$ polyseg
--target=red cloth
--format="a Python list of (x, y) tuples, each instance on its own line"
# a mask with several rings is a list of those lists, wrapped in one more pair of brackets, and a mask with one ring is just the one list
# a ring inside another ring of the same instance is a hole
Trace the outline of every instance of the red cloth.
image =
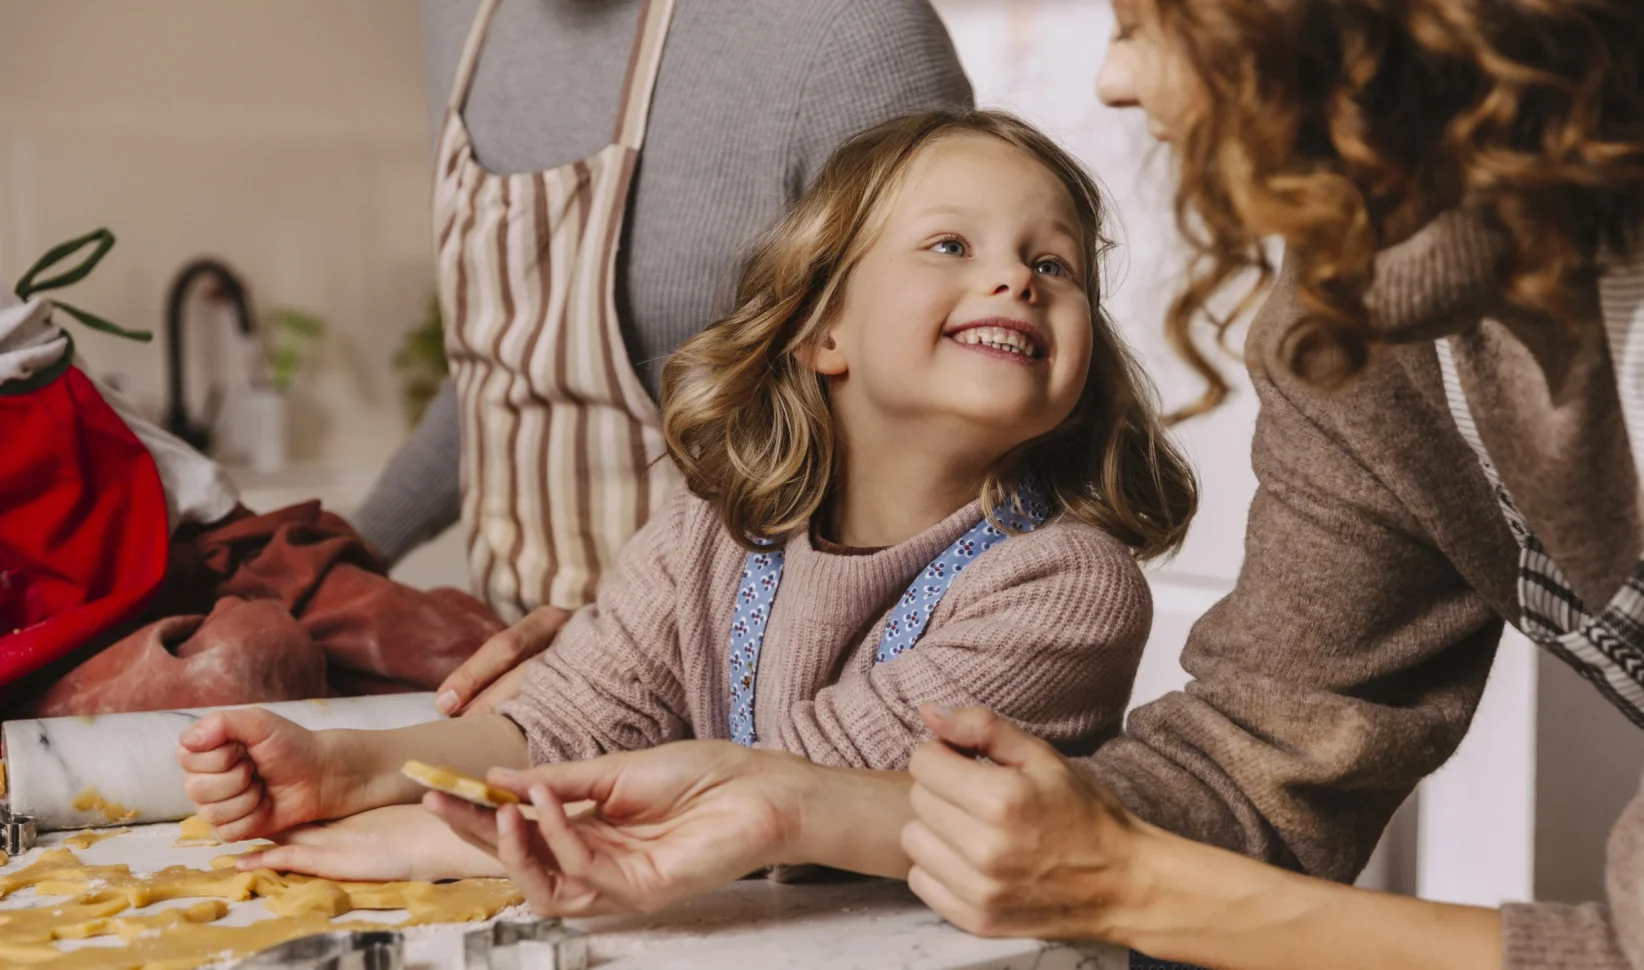
[(20, 712), (32, 716), (60, 716), (274, 701), (434, 688), (504, 624), (468, 593), (450, 589), (416, 590), (385, 578), (381, 565), (348, 523), (311, 502), (266, 514), (239, 513), (220, 525), (172, 544), (172, 567), (145, 625), (70, 669), (54, 672), (50, 683), (29, 693)]
[(169, 529), (165, 497), (158, 471), (148, 451), (78, 369), (71, 367), (44, 386), (27, 392), (0, 395), (0, 428), (6, 429), (0, 453), (0, 688), (10, 685), (129, 621), (157, 589), (166, 572)]

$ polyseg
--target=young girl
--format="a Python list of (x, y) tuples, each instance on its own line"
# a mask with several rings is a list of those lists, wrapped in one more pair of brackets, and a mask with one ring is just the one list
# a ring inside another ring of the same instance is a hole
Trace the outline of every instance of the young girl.
[(993, 706), (1067, 754), (1087, 753), (1118, 731), (1152, 615), (1148, 588), (1136, 562), (1177, 548), (1197, 501), (1192, 473), (1163, 433), (1148, 384), (1100, 308), (1099, 260), (1106, 246), (1099, 190), (1077, 162), (1024, 122), (996, 112), (941, 111), (896, 120), (852, 139), (835, 153), (812, 188), (754, 254), (739, 287), (736, 312), (685, 345), (667, 365), (664, 424), (670, 452), (690, 486), (639, 532), (590, 605), (575, 616), (500, 713), (383, 732), (309, 732), (259, 709), (212, 714), (182, 737), (188, 794), (223, 838), (238, 840), (419, 798), (422, 790), (398, 773), (409, 757), (480, 775), (488, 768), (582, 759), (696, 736), (781, 749), (821, 763), (872, 769), (902, 768), (923, 736), (920, 704)]

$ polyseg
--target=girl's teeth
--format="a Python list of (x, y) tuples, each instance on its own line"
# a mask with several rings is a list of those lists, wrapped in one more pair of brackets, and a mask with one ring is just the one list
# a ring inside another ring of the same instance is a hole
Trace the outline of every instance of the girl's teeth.
[(1031, 358), (1037, 356), (1037, 348), (1027, 336), (1017, 331), (993, 327), (983, 327), (961, 332), (955, 339), (962, 343), (984, 346), (997, 350)]

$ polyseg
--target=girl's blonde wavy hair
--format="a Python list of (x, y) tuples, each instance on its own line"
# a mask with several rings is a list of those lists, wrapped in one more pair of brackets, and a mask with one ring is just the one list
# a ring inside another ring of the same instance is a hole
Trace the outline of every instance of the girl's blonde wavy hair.
[(848, 140), (829, 158), (812, 187), (755, 249), (739, 282), (734, 311), (679, 348), (664, 370), (663, 428), (668, 448), (694, 494), (714, 504), (727, 530), (750, 549), (804, 527), (823, 504), (837, 480), (839, 452), (824, 379), (805, 363), (830, 331), (853, 270), (875, 239), (884, 208), (916, 154), (943, 139), (963, 135), (994, 137), (1036, 158), (1066, 186), (1076, 206), (1083, 234), (1094, 344), (1085, 389), (1069, 418), (1057, 429), (1014, 450), (989, 474), (980, 495), (989, 509), (1014, 498), (1023, 477), (1032, 476), (1062, 513), (1111, 532), (1147, 560), (1179, 549), (1198, 499), (1194, 474), (1163, 428), (1152, 387), (1102, 309), (1098, 266), (1110, 244), (1104, 234), (1104, 204), (1098, 186), (1080, 164), (1030, 125), (1006, 113), (975, 110), (938, 110), (893, 120)]
[[(1314, 381), (1337, 384), (1363, 367), (1377, 341), (1365, 303), (1379, 250), (1451, 208), (1466, 208), (1500, 231), (1507, 243), (1497, 271), (1507, 301), (1559, 327), (1581, 312), (1606, 250), (1625, 255), (1644, 221), (1644, 1), (1632, 0), (1147, 0), (1208, 107), (1182, 132), (1177, 220), (1201, 258), (1188, 286), (1172, 308), (1166, 328), (1172, 344), (1209, 385), (1195, 412), (1211, 409), (1225, 397), (1228, 385), (1194, 340), (1195, 323), (1213, 294), (1253, 268), (1264, 284), (1273, 274), (1260, 242), (1269, 235), (1284, 238), (1307, 315), (1287, 337), (1283, 350), (1288, 367)], [(1218, 341), (1235, 315), (1212, 319)]]

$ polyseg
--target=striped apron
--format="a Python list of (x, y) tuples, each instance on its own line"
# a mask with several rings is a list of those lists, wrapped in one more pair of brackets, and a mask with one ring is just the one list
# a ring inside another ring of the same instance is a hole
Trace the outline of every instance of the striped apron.
[[(1521, 617), (1514, 623), (1527, 637), (1562, 660), (1593, 685), (1636, 726), (1644, 727), (1644, 561), (1640, 562), (1608, 603), (1593, 609), (1583, 602), (1530, 528), (1486, 450), (1460, 380), (1450, 338), (1435, 342), (1448, 405), (1456, 426), (1477, 457), (1520, 548), (1517, 589)], [(1612, 355), (1616, 362), (1618, 392), (1634, 453), (1644, 452), (1644, 346), (1631, 335), (1644, 332), (1644, 256), (1637, 256), (1627, 265), (1619, 266), (1600, 279), (1600, 298)]]
[(446, 327), (445, 341), (461, 420), (462, 513), (474, 592), (508, 623), (545, 604), (572, 609), (591, 601), (598, 578), (679, 478), (665, 454), (658, 409), (630, 365), (613, 296), (617, 250), (674, 0), (647, 0), (642, 11), (613, 143), (590, 157), (544, 172), (494, 175), (478, 163), (461, 114), (498, 0), (483, 0), (461, 57), (438, 150), (434, 202), (439, 291)]

